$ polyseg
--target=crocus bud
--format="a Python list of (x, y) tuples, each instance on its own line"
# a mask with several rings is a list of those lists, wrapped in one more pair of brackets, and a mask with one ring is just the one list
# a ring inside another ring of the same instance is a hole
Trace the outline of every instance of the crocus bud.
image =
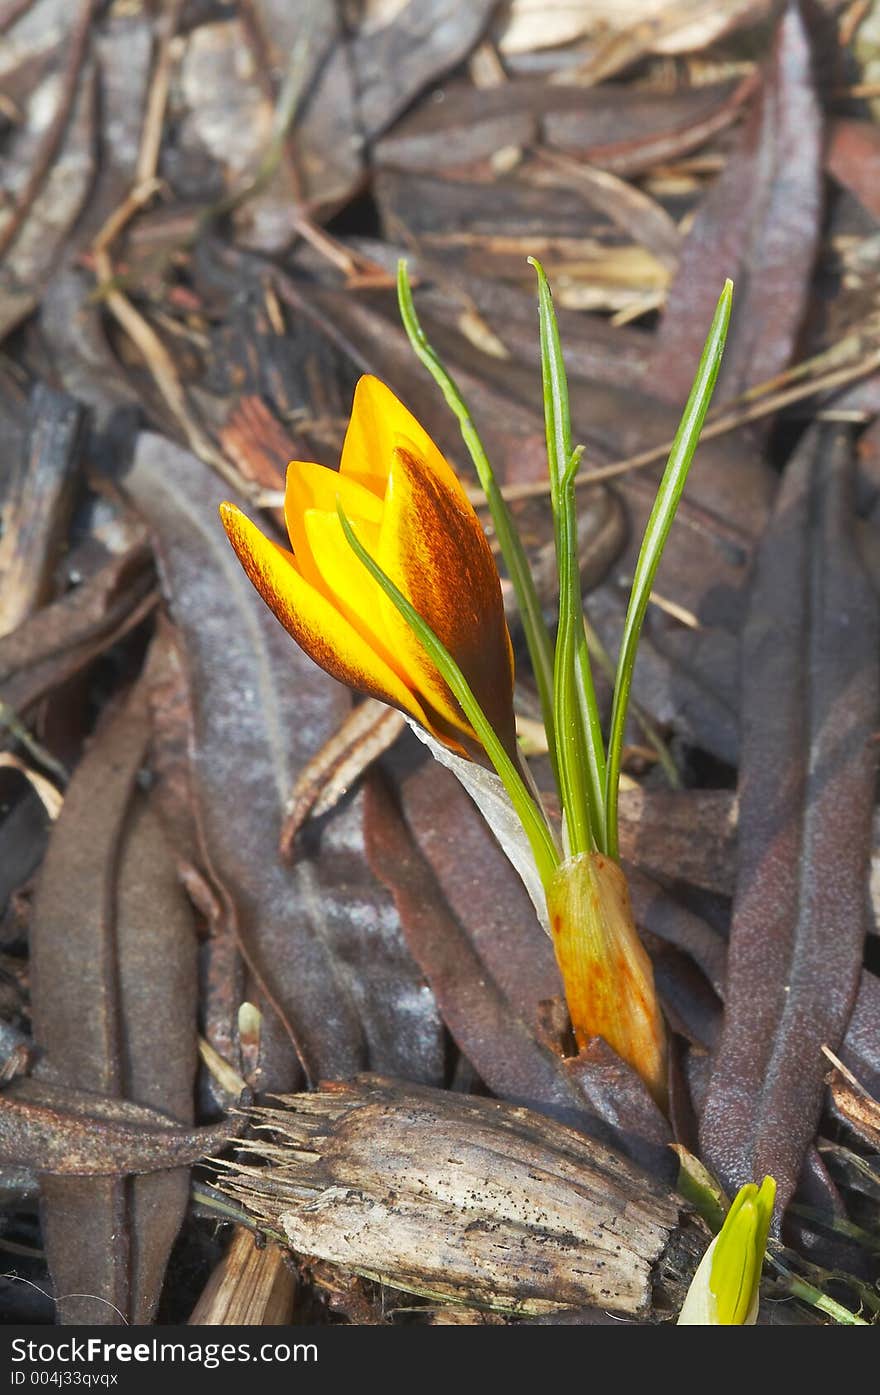
[(709, 1246), (693, 1278), (678, 1320), (680, 1325), (753, 1325), (757, 1319), (759, 1300), (759, 1285), (776, 1190), (775, 1178), (766, 1175), (759, 1189), (753, 1182), (741, 1188), (730, 1207), (721, 1230)]
[(615, 860), (594, 851), (569, 858), (559, 866), (548, 889), (547, 900), (552, 937), (577, 1045), (582, 1048), (592, 1037), (600, 1037), (639, 1074), (661, 1108), (667, 1108), (667, 1061), (665, 1025), (655, 991), (653, 969), (635, 927), (625, 874)]
[(276, 544), (231, 503), (221, 505), (222, 524), (248, 576), (274, 614), (310, 657), (328, 673), (359, 691), (384, 700), (413, 718), (447, 749), (481, 760), (482, 747), (445, 681), (407, 622), (363, 567), (346, 541), (336, 507), (340, 504), (363, 544), (452, 655), (510, 758), (517, 760), (513, 703), (513, 653), (505, 620), (500, 582), (492, 552), (478, 518), (457, 476), (424, 429), (383, 383), (367, 375), (358, 384), (338, 471), (308, 462), (292, 462), (288, 469), (284, 511), (292, 549)]

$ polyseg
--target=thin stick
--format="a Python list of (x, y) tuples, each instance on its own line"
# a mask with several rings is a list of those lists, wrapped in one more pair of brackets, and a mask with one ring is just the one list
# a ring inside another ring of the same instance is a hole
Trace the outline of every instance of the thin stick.
[(177, 31), (184, 0), (169, 0), (158, 22), (159, 53), (152, 77), (135, 178), (137, 187), (154, 180), (158, 165), (171, 73), (172, 42)]
[[(367, 284), (391, 284), (391, 279), (383, 268), (346, 248), (312, 220), (302, 209), (305, 202), (301, 173), (289, 140), (295, 112), (289, 109), (288, 119), (281, 121), (277, 138), (262, 165), (257, 177), (262, 184), (273, 173), (282, 160), (291, 183), (294, 203), (293, 215), (296, 232), (322, 256), (346, 275), (350, 282), (363, 281)], [(254, 55), (257, 80), (267, 100), (275, 106), (276, 96), (271, 76), (271, 54), (261, 20), (253, 0), (238, 0), (238, 7), (246, 39)], [(311, 33), (305, 32), (300, 59), (294, 58), (294, 63), (303, 62), (310, 41)], [(242, 194), (241, 201), (255, 190), (256, 180)], [(297, 89), (295, 104), (298, 104), (299, 84), (295, 81)]]
[(874, 1102), (874, 1098), (869, 1091), (827, 1045), (823, 1043), (821, 1050), (825, 1056), (857, 1093), (861, 1094), (865, 1098)]
[[(744, 409), (730, 411), (704, 425), (701, 440), (717, 438), (741, 426), (773, 414), (779, 409), (823, 391), (840, 387), (880, 370), (880, 350), (876, 350), (857, 364), (828, 372), (784, 391), (775, 394)], [(668, 456), (674, 442), (670, 441), (608, 465), (582, 471), (575, 481), (576, 487), (592, 485), (651, 465)], [(546, 495), (549, 491), (549, 482), (535, 481), (501, 487), (504, 498), (509, 502)], [(475, 506), (481, 503), (480, 491), (473, 489), (468, 494)]]
[(214, 468), (226, 481), (250, 498), (255, 490), (217, 448), (191, 413), (174, 361), (157, 333), (131, 301), (115, 284), (115, 274), (109, 249), (131, 219), (154, 195), (160, 186), (156, 175), (169, 88), (173, 41), (183, 6), (183, 0), (168, 0), (160, 25), (159, 47), (153, 74), (136, 169), (136, 182), (123, 201), (108, 217), (93, 242), (92, 250), (98, 295), (141, 353), (163, 400), (180, 427), (192, 451)]

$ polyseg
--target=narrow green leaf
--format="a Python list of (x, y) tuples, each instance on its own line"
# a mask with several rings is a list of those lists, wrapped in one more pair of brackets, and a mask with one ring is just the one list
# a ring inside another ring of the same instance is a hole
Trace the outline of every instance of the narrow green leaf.
[(337, 512), (347, 541), (359, 559), (401, 614), (434, 663), (457, 700), (490, 759), (512, 802), (531, 846), (542, 882), (547, 886), (559, 862), (559, 856), (549, 827), (510, 757), (497, 736), (455, 660), (420, 614), (363, 546), (337, 500)]
[(679, 1168), (676, 1189), (696, 1210), (716, 1235), (720, 1231), (729, 1207), (729, 1201), (718, 1183), (702, 1162), (683, 1145), (675, 1143), (669, 1145), (678, 1158)]
[(572, 451), (568, 386), (551, 291), (541, 264), (530, 256), (538, 281), (539, 319), (545, 423), (559, 580), (559, 612), (554, 669), (554, 719), (556, 724), (561, 796), (572, 853), (587, 851), (595, 847), (605, 852), (605, 752), (588, 648), (583, 628), (583, 608), (577, 546), (577, 511), (574, 482), (581, 451)]
[(558, 512), (560, 490), (572, 455), (569, 397), (566, 374), (551, 291), (541, 263), (531, 255), (526, 261), (534, 267), (538, 281), (540, 350), (541, 354), (546, 439), (554, 513)]
[(561, 793), (570, 853), (574, 855), (592, 850), (596, 845), (594, 813), (590, 803), (588, 779), (589, 768), (588, 741), (583, 709), (578, 700), (577, 669), (578, 636), (583, 634), (579, 579), (571, 574), (577, 571), (576, 510), (573, 481), (575, 473), (572, 469), (561, 479), (559, 491), (558, 562), (559, 576), (559, 611), (554, 670), (554, 719), (558, 736)]
[(495, 478), (492, 467), (468, 409), (454, 380), (427, 339), (415, 309), (405, 260), (398, 261), (397, 290), (401, 319), (414, 352), (436, 381), (447, 404), (455, 415), (487, 500), (496, 536), (516, 595), (527, 646), (538, 690), (550, 757), (555, 776), (558, 770), (553, 719), (553, 648), (524, 549), (510, 511)]
[(729, 324), (733, 285), (728, 279), (721, 294), (703, 350), (695, 379), (678, 428), (645, 532), (634, 576), (618, 660), (609, 737), (605, 793), (606, 844), (609, 855), (618, 856), (617, 809), (622, 745), (637, 647), (655, 576), (686, 481), (718, 374)]

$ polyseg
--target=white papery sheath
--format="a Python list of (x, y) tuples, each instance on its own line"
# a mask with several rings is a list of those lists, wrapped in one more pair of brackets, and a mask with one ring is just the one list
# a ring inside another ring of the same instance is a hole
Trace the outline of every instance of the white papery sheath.
[(501, 848), (519, 875), (535, 908), (540, 924), (549, 936), (550, 930), (545, 893), (536, 862), (529, 842), (505, 787), (496, 773), (455, 754), (438, 742), (413, 720), (407, 717), (407, 722), (415, 734), (437, 760), (454, 774), (477, 806), (493, 833)]

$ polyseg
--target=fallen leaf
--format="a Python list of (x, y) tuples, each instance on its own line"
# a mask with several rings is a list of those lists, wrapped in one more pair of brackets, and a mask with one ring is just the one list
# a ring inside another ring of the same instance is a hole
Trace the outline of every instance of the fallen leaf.
[(356, 32), (351, 43), (351, 57), (357, 77), (359, 116), (367, 138), (375, 138), (426, 87), (462, 62), (482, 37), (495, 7), (495, 0), (475, 0), (464, 8), (454, 0), (410, 0), (402, 12), (387, 24)]
[(804, 316), (809, 283), (817, 251), (822, 207), (822, 119), (813, 81), (811, 45), (800, 5), (789, 2), (779, 25), (772, 58), (735, 150), (713, 188), (700, 205), (690, 233), (682, 245), (678, 275), (670, 291), (664, 315), (654, 341), (652, 383), (657, 394), (672, 402), (684, 402), (724, 277), (732, 277), (736, 288), (732, 324), (714, 397), (715, 404), (727, 402), (758, 383), (773, 377), (791, 363)]
[[(37, 1075), (57, 1087), (109, 1095), (160, 1109), (170, 1119), (190, 1125), (195, 1067), (196, 993), (195, 937), (188, 903), (177, 881), (175, 862), (155, 816), (135, 789), (150, 733), (149, 712), (144, 688), (135, 689), (126, 704), (96, 738), (72, 778), (40, 874), (30, 929), (33, 1032), (41, 1057)], [(58, 1294), (95, 1295), (67, 1299), (59, 1311), (63, 1322), (149, 1321), (158, 1302), (167, 1261), (189, 1199), (189, 1172), (171, 1169), (143, 1180), (72, 1181), (43, 1176), (44, 1244)]]
[(739, 778), (738, 860), (723, 1024), (699, 1131), (705, 1162), (730, 1191), (768, 1172), (777, 1179), (780, 1215), (790, 1199), (819, 1118), (824, 1068), (821, 1045), (837, 1050), (850, 1018), (861, 970), (876, 761), (870, 745), (880, 703), (877, 600), (851, 541), (853, 462), (846, 429), (833, 426), (812, 428), (787, 467), (774, 514), (760, 549), (749, 618), (744, 635), (743, 745)]
[(30, 1079), (15, 1081), (0, 1092), (0, 1163), (29, 1168), (60, 1178), (95, 1178), (160, 1173), (176, 1167), (186, 1167), (222, 1149), (241, 1127), (238, 1121), (226, 1119), (208, 1126), (184, 1128), (163, 1112), (91, 1091), (78, 1091), (68, 1086), (51, 1085)]
[(58, 548), (66, 536), (73, 504), (83, 420), (80, 406), (69, 397), (38, 385), (30, 403), (30, 428), (26, 457), (14, 463), (13, 495), (6, 502), (0, 552), (0, 637), (11, 632), (31, 613), (50, 598)]

